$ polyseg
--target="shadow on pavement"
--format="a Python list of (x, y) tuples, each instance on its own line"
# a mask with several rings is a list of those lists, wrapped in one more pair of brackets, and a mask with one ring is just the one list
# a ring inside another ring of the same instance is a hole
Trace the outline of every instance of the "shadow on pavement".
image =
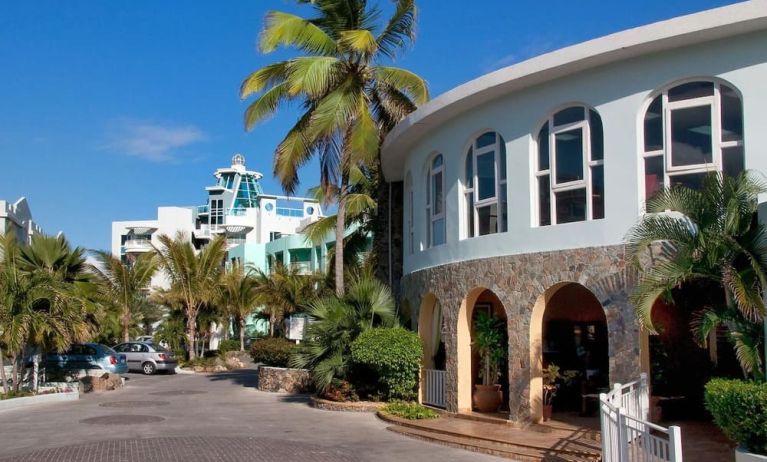
[(207, 376), (208, 379), (212, 381), (228, 381), (234, 384), (240, 385), (244, 387), (257, 387), (258, 383), (258, 373), (257, 369), (245, 368), (247, 369), (240, 369), (231, 371), (214, 373)]

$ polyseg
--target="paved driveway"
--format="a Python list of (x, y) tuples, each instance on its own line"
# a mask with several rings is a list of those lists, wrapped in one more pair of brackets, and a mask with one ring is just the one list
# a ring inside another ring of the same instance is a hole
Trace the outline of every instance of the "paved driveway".
[(253, 388), (255, 370), (206, 375), (161, 375), (148, 377), (129, 373), (125, 390), (86, 395), (76, 402), (58, 403), (0, 413), (0, 461), (281, 461), (420, 461), (496, 461), (500, 459), (405, 438), (385, 430), (386, 425), (371, 414), (343, 413), (311, 409), (302, 397), (261, 392)]

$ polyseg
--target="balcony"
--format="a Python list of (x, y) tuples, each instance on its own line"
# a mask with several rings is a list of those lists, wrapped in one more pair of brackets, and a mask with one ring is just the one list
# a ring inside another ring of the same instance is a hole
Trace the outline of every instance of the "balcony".
[(293, 217), (302, 218), (304, 215), (304, 210), (301, 208), (276, 207), (276, 213), (278, 216)]
[(311, 262), (307, 261), (297, 261), (289, 263), (291, 270), (296, 271), (302, 275), (308, 275), (312, 273)]
[(152, 251), (153, 247), (150, 239), (139, 238), (141, 239), (127, 239), (124, 245), (124, 249), (125, 253), (142, 253)]

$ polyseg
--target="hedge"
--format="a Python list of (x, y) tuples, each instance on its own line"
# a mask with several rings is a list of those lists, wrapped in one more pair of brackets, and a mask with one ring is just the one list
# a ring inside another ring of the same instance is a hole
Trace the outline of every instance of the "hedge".
[(237, 339), (226, 339), (228, 340), (223, 340), (219, 342), (218, 349), (219, 355), (223, 355), (228, 352), (233, 351), (240, 351), (240, 341)]
[(351, 358), (354, 365), (372, 371), (378, 386), (378, 391), (386, 400), (393, 400), (397, 399), (410, 400), (415, 399), (417, 395), (418, 376), (423, 350), (421, 341), (417, 334), (402, 328), (376, 328), (368, 330), (359, 335), (351, 345)]
[(741, 380), (719, 379), (713, 379), (706, 385), (704, 394), (706, 408), (712, 415), (716, 423), (728, 437), (750, 452), (767, 456), (767, 383), (746, 382)]
[(292, 353), (296, 347), (295, 343), (283, 338), (265, 338), (254, 341), (251, 346), (250, 354), (255, 363), (262, 363), (263, 365), (277, 367), (287, 367)]

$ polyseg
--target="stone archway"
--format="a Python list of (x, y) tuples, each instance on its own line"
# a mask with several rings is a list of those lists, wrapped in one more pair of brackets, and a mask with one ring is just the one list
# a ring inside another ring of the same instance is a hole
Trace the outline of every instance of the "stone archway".
[[(505, 308), (499, 297), (492, 291), (483, 287), (478, 287), (469, 291), (460, 306), (457, 318), (456, 341), (457, 353), (455, 357), (455, 363), (457, 379), (457, 412), (472, 412), (472, 400), (473, 386), (476, 380), (477, 360), (472, 353), (472, 337), (474, 313), (479, 306), (489, 310), (503, 319), (508, 331), (508, 320)], [(505, 399), (508, 400), (508, 363), (501, 366), (505, 380)]]
[[(552, 323), (570, 322), (574, 325), (573, 334), (578, 349), (573, 352), (576, 356), (583, 355), (583, 370), (579, 371), (582, 380), (590, 380), (598, 374), (604, 374), (600, 381), (609, 384), (610, 367), (608, 350), (611, 346), (607, 336), (607, 318), (604, 308), (592, 291), (580, 284), (573, 282), (562, 282), (553, 285), (538, 297), (533, 307), (530, 324), (530, 383), (529, 394), (530, 416), (533, 422), (539, 422), (543, 415), (543, 369), (547, 366), (546, 362), (554, 362), (552, 345), (558, 343), (552, 340), (566, 341), (570, 339), (552, 337), (562, 334), (562, 330), (553, 328)], [(581, 336), (597, 335), (606, 345), (592, 356), (586, 347), (581, 353)], [(592, 332), (581, 332), (578, 324), (583, 322), (600, 327)], [(575, 368), (570, 364), (574, 361), (558, 351), (560, 358), (555, 361), (569, 362), (565, 368)]]
[(435, 369), (435, 357), (438, 353), (439, 345), (442, 341), (441, 337), (442, 323), (442, 312), (440, 304), (436, 296), (430, 293), (423, 297), (419, 311), (418, 322), (418, 333), (423, 343), (423, 353), (421, 365), (422, 368), (431, 369)]

